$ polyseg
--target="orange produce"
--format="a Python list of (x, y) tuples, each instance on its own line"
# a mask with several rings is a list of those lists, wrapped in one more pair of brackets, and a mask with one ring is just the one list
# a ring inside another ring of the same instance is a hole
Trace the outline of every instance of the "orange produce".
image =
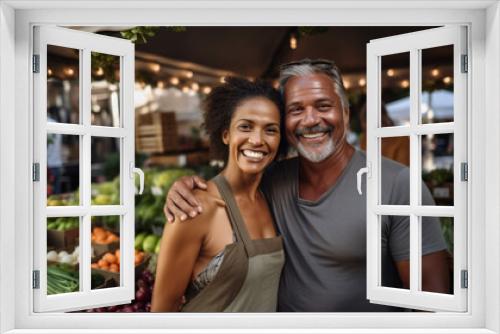
[(100, 244), (108, 244), (114, 242), (119, 241), (119, 237), (117, 235), (110, 231), (104, 229), (100, 227), (94, 227), (92, 231), (91, 237), (93, 242)]
[(113, 263), (112, 263), (109, 268), (109, 271), (114, 272), (119, 272), (119, 266), (117, 264)]
[(100, 268), (105, 267), (109, 267), (109, 263), (105, 260), (104, 259), (100, 259), (97, 263)]
[(140, 252), (135, 254), (135, 265), (137, 265), (141, 263), (143, 261), (144, 257), (144, 253)]
[(114, 255), (110, 253), (107, 253), (101, 258), (111, 264), (116, 263), (117, 261), (117, 257)]

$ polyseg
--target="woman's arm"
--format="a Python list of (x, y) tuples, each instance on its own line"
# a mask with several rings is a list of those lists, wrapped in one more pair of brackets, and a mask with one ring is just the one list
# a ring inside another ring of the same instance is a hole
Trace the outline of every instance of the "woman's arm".
[(208, 231), (211, 212), (209, 204), (205, 211), (192, 220), (189, 224), (184, 224), (177, 218), (173, 224), (165, 224), (157, 265), (156, 277), (152, 300), (151, 312), (174, 312), (178, 311), (186, 289), (191, 280), (194, 266), (199, 255), (204, 238)]

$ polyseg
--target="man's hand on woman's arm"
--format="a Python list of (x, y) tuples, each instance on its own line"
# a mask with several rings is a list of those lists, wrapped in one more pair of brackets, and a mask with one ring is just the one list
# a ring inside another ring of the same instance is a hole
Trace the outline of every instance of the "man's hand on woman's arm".
[(207, 189), (206, 181), (198, 176), (183, 176), (176, 181), (171, 187), (167, 195), (164, 207), (164, 213), (169, 223), (173, 222), (176, 216), (183, 221), (189, 217), (193, 218), (203, 211), (200, 203), (193, 194), (193, 189)]

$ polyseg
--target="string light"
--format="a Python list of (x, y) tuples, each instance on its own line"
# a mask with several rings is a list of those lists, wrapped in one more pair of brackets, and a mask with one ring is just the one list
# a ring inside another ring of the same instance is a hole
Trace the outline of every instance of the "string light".
[(220, 77), (220, 81), (221, 83), (225, 83), (226, 82), (225, 78), (226, 80), (225, 76), (221, 76), (223, 77)]
[(351, 85), (350, 81), (346, 80), (344, 80), (343, 83), (345, 89), (349, 89), (351, 86)]
[(358, 80), (358, 84), (360, 87), (364, 87), (366, 85), (366, 81), (365, 78), (361, 78)]
[(104, 71), (102, 67), (99, 67), (96, 72), (97, 77), (98, 76), (102, 76), (104, 73)]
[(157, 88), (162, 89), (166, 86), (165, 85), (163, 81), (158, 81), (157, 86)]
[(433, 77), (437, 77), (438, 76), (440, 72), (439, 73), (439, 69), (435, 68), (436, 69), (432, 69), (431, 74)]
[(273, 87), (276, 89), (278, 89), (280, 85), (279, 81), (278, 80), (274, 80), (273, 83)]
[(293, 51), (294, 50), (297, 48), (297, 39), (294, 34), (291, 34), (290, 39), (290, 47)]
[(209, 94), (211, 91), (212, 90), (211, 87), (207, 86), (205, 86), (202, 91), (203, 91), (204, 94)]
[(187, 71), (186, 70), (185, 75), (187, 78), (192, 78), (193, 76), (193, 72), (191, 71)]
[(449, 76), (447, 76), (443, 78), (443, 82), (448, 85), (449, 84), (452, 82), (452, 78)]
[(199, 90), (199, 86), (198, 83), (194, 82), (196, 83), (194, 83), (191, 85), (191, 89), (196, 92), (197, 91)]
[(51, 68), (48, 68), (47, 74), (49, 75), (47, 76), (52, 76), (53, 72)]
[(170, 83), (175, 86), (179, 84), (179, 79), (177, 77), (173, 77), (170, 79)]
[(151, 67), (152, 70), (157, 73), (160, 72), (161, 68), (162, 67), (158, 64), (152, 64)]
[(184, 86), (183, 88), (182, 86), (182, 92), (184, 93), (188, 93), (190, 90), (188, 86)]
[(74, 74), (74, 70), (71, 68), (66, 68), (64, 71), (64, 73), (68, 76), (73, 76)]
[(388, 69), (386, 73), (388, 77), (392, 77), (396, 74), (395, 73), (394, 69)]
[(405, 80), (401, 81), (401, 87), (404, 88), (408, 88), (409, 86), (409, 82), (408, 80)]

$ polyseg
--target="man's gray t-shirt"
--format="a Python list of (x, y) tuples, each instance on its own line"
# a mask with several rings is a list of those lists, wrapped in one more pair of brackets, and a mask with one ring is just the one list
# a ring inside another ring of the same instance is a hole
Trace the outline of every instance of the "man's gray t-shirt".
[[(333, 187), (326, 192), (316, 201), (308, 201), (299, 198), (298, 187), (298, 158), (282, 161), (273, 166), (265, 176), (261, 186), (267, 198), (277, 225), (283, 237), (286, 254), (286, 261), (282, 274), (279, 292), (279, 311), (290, 312), (346, 312), (395, 311), (399, 309), (383, 305), (371, 304), (366, 297), (366, 190), (360, 196), (357, 191), (356, 176), (359, 169), (366, 166), (366, 157), (364, 153), (356, 150), (352, 158)], [(394, 262), (409, 259), (409, 217), (393, 216), (382, 220), (383, 227), (382, 236), (383, 286), (399, 287), (401, 283)], [(382, 159), (382, 180), (384, 180), (384, 189), (392, 189), (382, 194), (383, 203), (409, 205), (409, 171), (407, 167), (388, 159)], [(427, 219), (422, 225), (422, 255), (445, 249), (446, 245), (437, 219)], [(432, 198), (427, 188), (423, 187), (423, 204), (433, 204)]]

